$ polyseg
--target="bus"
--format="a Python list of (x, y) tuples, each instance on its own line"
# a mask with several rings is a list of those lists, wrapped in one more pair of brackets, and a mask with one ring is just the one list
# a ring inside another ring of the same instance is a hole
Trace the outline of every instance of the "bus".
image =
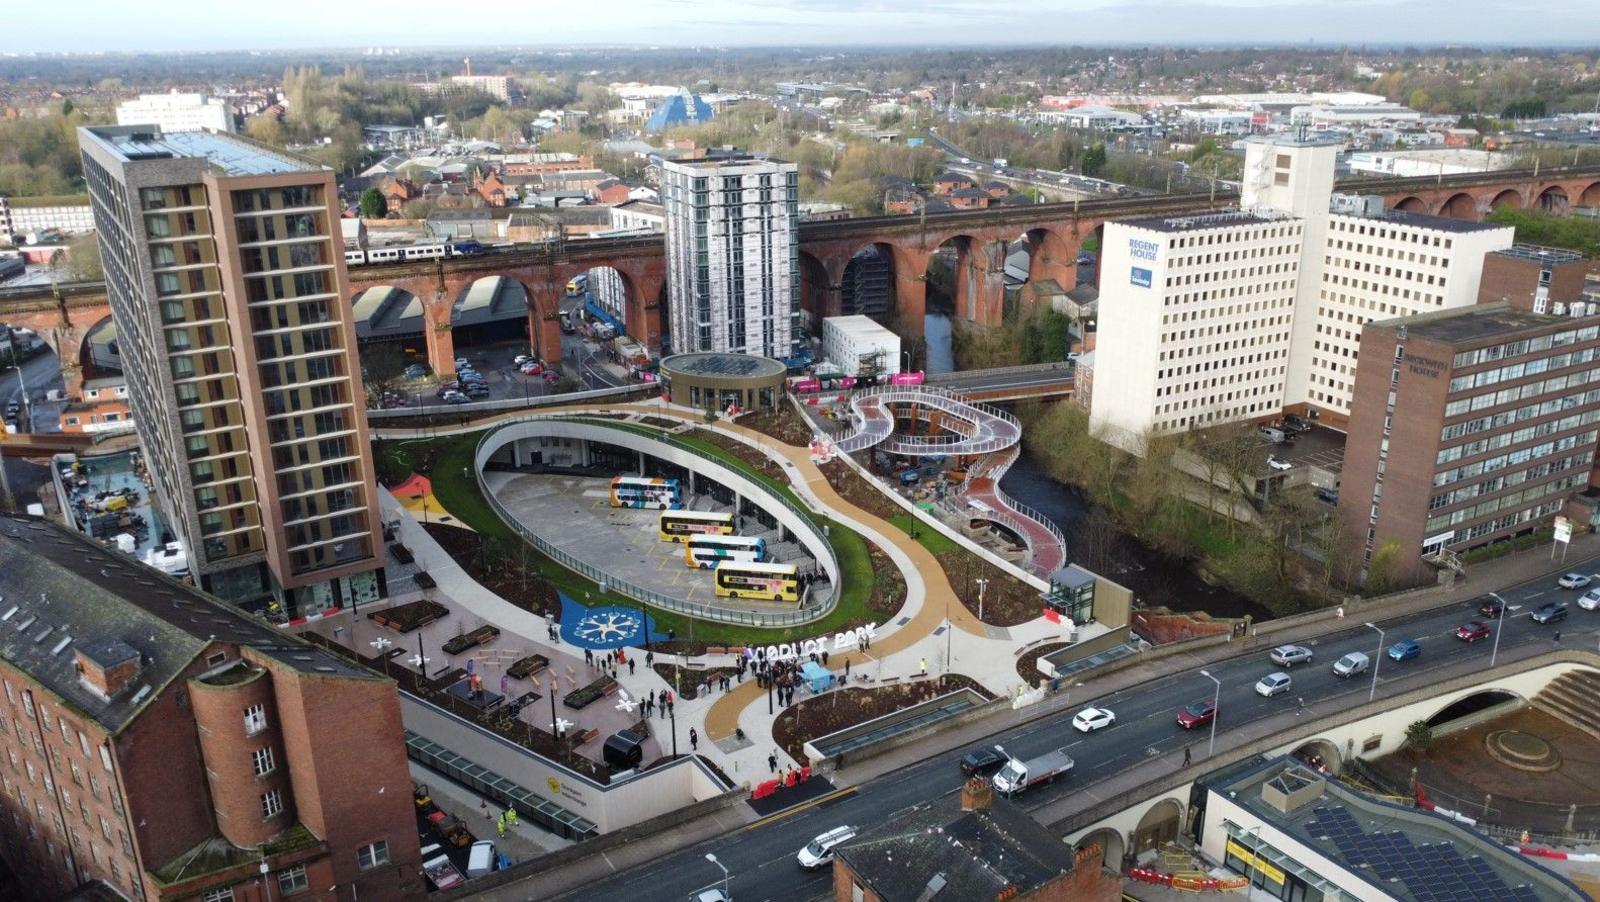
[(764, 561), (766, 557), (766, 544), (764, 539), (738, 536), (712, 534), (691, 536), (686, 544), (684, 561), (691, 568), (712, 569), (721, 561), (749, 562), (756, 563)]
[(796, 602), (800, 599), (796, 566), (789, 564), (722, 562), (714, 569), (714, 581), (715, 591), (718, 596)]
[(660, 538), (664, 541), (686, 542), (696, 535), (731, 535), (734, 531), (734, 515), (730, 512), (708, 512), (675, 510), (660, 514), (659, 525)]
[(610, 485), (610, 498), (612, 507), (675, 509), (681, 505), (681, 490), (679, 480), (670, 478), (656, 478), (617, 476), (612, 479)]
[(588, 283), (588, 275), (585, 273), (576, 276), (567, 283), (566, 290), (568, 296), (575, 296), (585, 291)]

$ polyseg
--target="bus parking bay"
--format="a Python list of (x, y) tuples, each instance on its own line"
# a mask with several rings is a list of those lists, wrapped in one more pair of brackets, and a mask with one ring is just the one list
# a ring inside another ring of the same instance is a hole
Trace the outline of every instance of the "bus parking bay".
[[(524, 527), (570, 554), (627, 582), (685, 601), (741, 611), (778, 612), (793, 610), (795, 603), (719, 597), (713, 589), (714, 570), (688, 567), (683, 543), (663, 541), (659, 535), (660, 510), (611, 507), (610, 477), (552, 473), (525, 473), (490, 471), (484, 473), (485, 486)], [(815, 565), (798, 543), (778, 542), (776, 532), (747, 517), (744, 535), (766, 538), (771, 561), (797, 565), (803, 572)], [(707, 498), (685, 497), (686, 505), (707, 510)]]

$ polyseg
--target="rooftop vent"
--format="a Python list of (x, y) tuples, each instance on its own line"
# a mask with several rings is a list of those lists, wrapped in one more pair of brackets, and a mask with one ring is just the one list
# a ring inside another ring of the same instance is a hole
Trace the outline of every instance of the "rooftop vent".
[(77, 667), (84, 684), (94, 692), (106, 698), (112, 698), (135, 679), (144, 669), (145, 662), (139, 651), (120, 639), (103, 639), (85, 643), (74, 649)]
[(1299, 765), (1291, 765), (1262, 785), (1262, 799), (1268, 805), (1281, 812), (1289, 813), (1322, 796), (1326, 784), (1320, 775)]

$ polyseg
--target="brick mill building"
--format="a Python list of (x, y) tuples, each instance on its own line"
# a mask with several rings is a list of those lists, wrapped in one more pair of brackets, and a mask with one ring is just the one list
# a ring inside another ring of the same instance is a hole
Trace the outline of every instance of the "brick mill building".
[(396, 685), (262, 623), (211, 597), (127, 560), (56, 523), (8, 516), (0, 521), (0, 854), (32, 898), (57, 898), (88, 884), (99, 897), (215, 902), (418, 899), (425, 894)]

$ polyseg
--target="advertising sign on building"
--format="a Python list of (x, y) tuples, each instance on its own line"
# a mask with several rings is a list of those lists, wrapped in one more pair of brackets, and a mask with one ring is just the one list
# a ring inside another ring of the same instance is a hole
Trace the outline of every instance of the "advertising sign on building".
[(1140, 287), (1148, 288), (1152, 286), (1153, 276), (1152, 271), (1146, 268), (1132, 267), (1131, 272), (1130, 280), (1133, 285)]

